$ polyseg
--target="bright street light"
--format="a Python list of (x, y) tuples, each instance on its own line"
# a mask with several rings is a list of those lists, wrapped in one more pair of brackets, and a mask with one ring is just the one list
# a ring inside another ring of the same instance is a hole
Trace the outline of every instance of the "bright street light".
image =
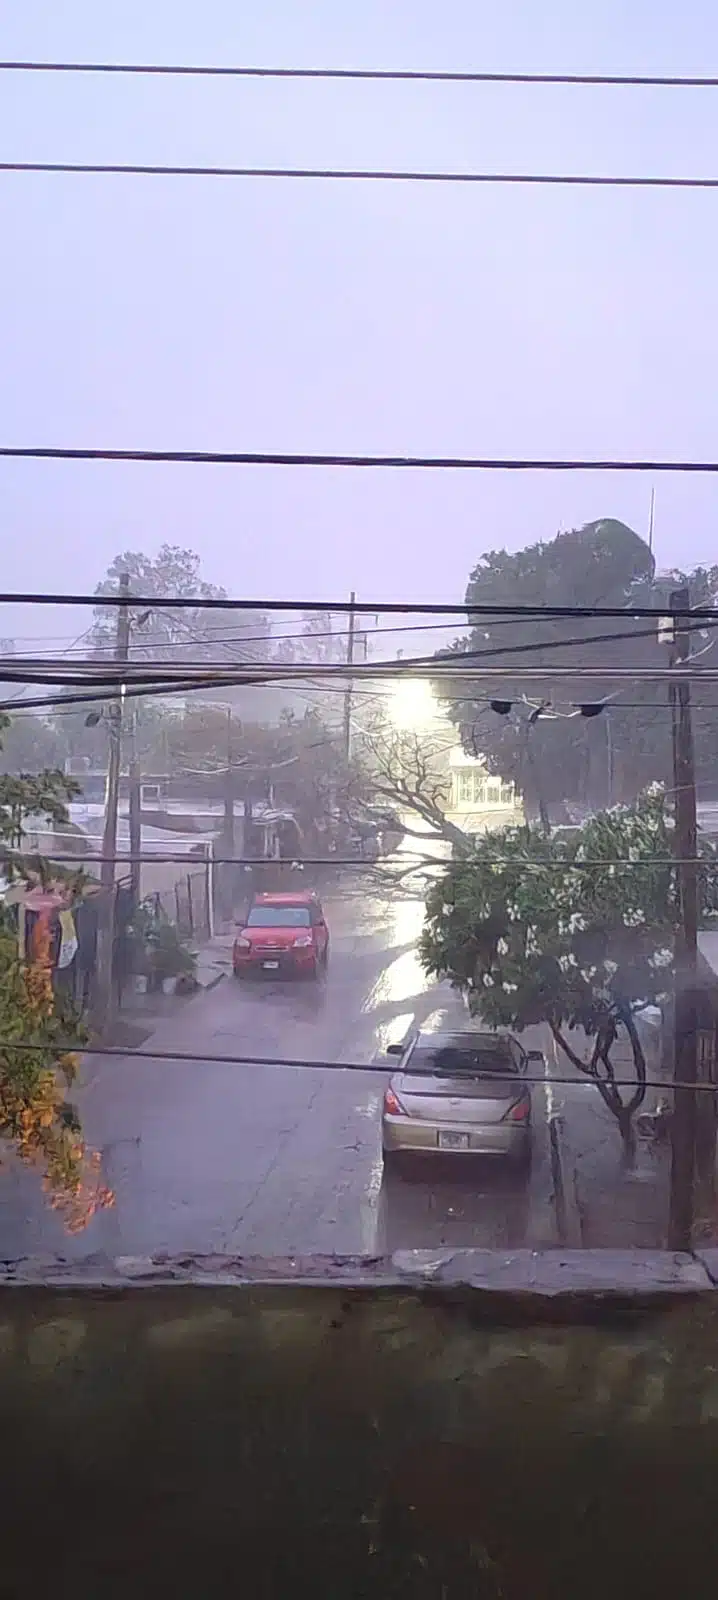
[(411, 732), (429, 731), (436, 723), (438, 708), (430, 683), (425, 680), (412, 679), (401, 682), (392, 688), (388, 703), (388, 713), (393, 724), (399, 729)]

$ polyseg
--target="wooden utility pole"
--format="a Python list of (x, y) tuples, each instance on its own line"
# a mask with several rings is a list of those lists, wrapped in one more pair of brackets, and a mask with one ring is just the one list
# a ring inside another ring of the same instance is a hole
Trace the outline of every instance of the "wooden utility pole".
[[(679, 898), (680, 921), (675, 948), (675, 1010), (674, 1081), (686, 1087), (674, 1087), (669, 1228), (669, 1247), (683, 1252), (692, 1248), (696, 1145), (696, 1089), (698, 1057), (697, 929), (698, 923), (697, 824), (694, 749), (691, 716), (690, 681), (682, 681), (671, 681), (669, 692), (672, 717), (674, 790), (674, 850)], [(671, 593), (670, 609), (687, 615), (674, 616), (671, 667), (679, 667), (689, 659), (690, 637), (686, 620), (691, 606), (687, 587)]]
[[(115, 922), (117, 830), (121, 760), (123, 704), (121, 696), (110, 706), (108, 766), (101, 864), (101, 892), (98, 909), (97, 954), (94, 1013), (96, 1030), (100, 1033), (106, 1031), (111, 1019), (113, 1007), (113, 954)], [(124, 602), (118, 607), (115, 658), (116, 662), (127, 662), (129, 654), (130, 620), (129, 597), (129, 574), (122, 573), (119, 582), (120, 599)]]
[(129, 764), (129, 843), (131, 860), (130, 865), (130, 884), (133, 908), (139, 903), (141, 884), (141, 842), (142, 838), (141, 815), (142, 802), (141, 791), (141, 772), (136, 743), (136, 713), (132, 709), (130, 727), (131, 750)]
[(234, 746), (232, 709), (227, 707), (227, 764), (224, 791), (224, 808), (223, 831), (224, 854), (233, 858), (235, 851), (234, 776)]
[[(352, 680), (350, 675), (347, 680), (344, 698), (343, 732), (345, 757), (348, 764), (351, 758), (352, 742), (351, 714), (352, 710)], [(355, 610), (356, 593), (352, 591), (350, 597), (350, 604), (346, 663), (350, 670), (354, 662), (355, 630), (356, 621)]]

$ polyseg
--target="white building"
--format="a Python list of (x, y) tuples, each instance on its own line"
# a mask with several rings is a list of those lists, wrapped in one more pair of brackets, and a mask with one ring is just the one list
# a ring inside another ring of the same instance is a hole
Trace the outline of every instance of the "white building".
[(447, 818), (468, 833), (481, 833), (490, 829), (519, 824), (524, 821), (522, 802), (513, 784), (489, 774), (480, 758), (470, 755), (459, 744), (450, 749), (448, 759), (450, 790)]

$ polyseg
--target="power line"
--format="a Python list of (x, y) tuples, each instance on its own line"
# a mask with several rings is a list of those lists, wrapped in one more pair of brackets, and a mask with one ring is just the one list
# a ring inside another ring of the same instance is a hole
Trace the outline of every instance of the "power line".
[[(492, 679), (502, 686), (515, 682), (519, 675), (524, 682), (542, 683), (567, 680), (573, 683), (584, 681), (602, 684), (626, 680), (630, 683), (676, 683), (713, 684), (718, 682), (718, 669), (706, 668), (697, 672), (684, 669), (547, 668), (523, 667), (520, 673), (512, 668), (481, 666), (480, 679)], [(146, 682), (125, 688), (123, 698), (158, 698), (251, 686), (285, 683), (300, 689), (308, 687), (318, 693), (331, 692), (332, 686), (308, 682), (306, 671), (297, 677), (264, 675), (240, 676), (236, 675), (168, 682)], [(120, 680), (114, 678), (101, 687), (90, 681), (87, 692), (58, 696), (25, 697), (20, 701), (11, 699), (0, 702), (0, 712), (13, 712), (20, 706), (23, 711), (75, 704), (104, 703), (114, 691), (116, 695)], [(420, 676), (416, 672), (399, 674), (384, 667), (380, 673), (369, 673), (369, 678), (380, 675), (384, 679), (399, 675), (407, 682)], [(359, 668), (352, 669), (351, 674), (346, 669), (334, 669), (334, 675), (361, 679), (364, 675)], [(467, 694), (447, 698), (470, 703), (481, 697), (491, 704), (491, 697)], [(599, 702), (605, 699), (605, 690), (598, 691)], [(422, 677), (427, 677), (426, 669), (422, 668)], [(376, 699), (380, 690), (370, 696)]]
[(17, 174), (131, 176), (243, 179), (322, 180), (362, 182), (400, 182), (459, 185), (592, 187), (697, 190), (718, 188), (718, 178), (704, 177), (512, 173), (363, 169), (195, 166), (146, 164), (40, 162), (0, 162), (0, 172)]
[[(12, 707), (12, 720), (22, 717), (33, 718), (36, 710), (44, 707), (53, 712), (52, 721), (61, 716), (77, 716), (77, 712), (72, 709), (73, 703), (84, 705), (93, 699), (102, 701), (108, 697), (103, 692), (91, 696), (43, 697), (39, 699), (25, 698), (3, 702), (0, 709), (5, 711)], [(662, 700), (627, 701), (622, 698), (608, 703), (604, 708), (614, 715), (625, 710), (638, 710), (644, 712), (670, 714), (670, 707)], [(443, 690), (440, 699), (443, 704), (478, 704), (490, 708), (494, 696), (477, 693), (457, 694)], [(343, 694), (344, 690), (337, 685), (324, 684), (308, 686), (292, 690), (302, 698), (319, 695)], [(385, 700), (384, 691), (355, 687), (353, 691), (354, 697), (364, 700)], [(696, 716), (718, 709), (718, 701), (698, 701), (696, 708)], [(550, 713), (558, 704), (575, 709), (577, 702), (571, 700), (559, 701), (552, 700), (547, 707), (547, 720), (551, 720)], [(207, 693), (204, 689), (193, 686), (187, 693)], [(140, 689), (136, 694), (141, 698), (145, 692)], [(432, 737), (432, 730), (428, 729), (428, 738)]]
[[(378, 871), (389, 872), (393, 866), (405, 871), (407, 862), (414, 859), (421, 865), (451, 866), (450, 859), (428, 858), (428, 851), (403, 849), (393, 858), (379, 858), (375, 861), (353, 857), (325, 856), (272, 859), (230, 856), (192, 856), (187, 852), (122, 852), (111, 856), (67, 854), (28, 849), (24, 851), (0, 853), (0, 861), (6, 863), (21, 860), (27, 862), (39, 858), (57, 864), (72, 864), (80, 868), (110, 863), (131, 863), (180, 864), (190, 862), (194, 865), (231, 865), (252, 868), (275, 868), (279, 865), (290, 869), (294, 860), (302, 868), (319, 866), (351, 868), (369, 873)], [(482, 864), (528, 870), (557, 870), (565, 872), (612, 868), (624, 868), (651, 870), (658, 868), (670, 869), (679, 865), (695, 865), (706, 870), (718, 871), (718, 850), (715, 856), (677, 857), (646, 857), (642, 859), (607, 857), (554, 860), (495, 855)], [(387, 799), (386, 808), (378, 801), (369, 806), (376, 814), (393, 811), (392, 802)], [(442, 843), (441, 835), (426, 837), (429, 845)], [(558, 829), (567, 828), (571, 824), (557, 824)], [(204, 847), (207, 842), (200, 839), (196, 842)], [(218, 774), (209, 772), (202, 776), (212, 777)]]
[[(76, 1054), (124, 1059), (140, 1059), (183, 1062), (206, 1065), (220, 1064), (233, 1066), (333, 1070), (341, 1072), (386, 1073), (393, 1075), (399, 1070), (397, 1060), (361, 1062), (283, 1057), (244, 1056), (225, 1054), (209, 1054), (141, 1048), (129, 1050), (116, 1046), (78, 1045), (76, 1041), (65, 1043), (53, 1041), (51, 1046), (0, 1037), (0, 1050), (36, 1051), (44, 1048), (58, 1054)], [(598, 1074), (591, 1073), (586, 1062), (586, 1073), (580, 1076), (551, 1076), (547, 1079), (546, 1074), (521, 1074), (521, 1081), (545, 1086), (549, 1083), (573, 1087), (599, 1081)], [(661, 1089), (686, 1087), (715, 1095), (715, 1085), (711, 1082), (693, 1082), (684, 1085), (672, 1079), (669, 1086), (664, 1079), (646, 1079), (644, 1087)], [(411, 1067), (411, 1076), (436, 1077), (436, 1071), (430, 1066), (423, 1068), (417, 1063)], [(615, 1087), (635, 1087), (636, 1079), (611, 1079)]]
[(548, 73), (350, 68), (315, 68), (218, 65), (183, 65), (89, 62), (29, 61), (0, 61), (0, 71), (10, 72), (132, 76), (185, 77), (344, 81), (423, 82), (552, 86), (710, 89), (718, 87), (718, 78), (707, 76)]
[[(490, 458), (291, 453), (287, 452), (232, 452), (0, 446), (0, 457), (12, 459), (36, 459), (214, 465), (361, 468), (498, 471), (575, 471), (714, 474), (718, 472), (718, 461), (521, 458)], [(132, 604), (190, 604), (194, 607), (211, 606), (220, 609), (238, 603), (219, 600), (165, 601), (155, 600), (139, 601), (133, 595)], [(96, 606), (118, 603), (117, 597), (93, 595), (88, 602)], [(303, 609), (304, 604), (276, 603), (274, 609)], [(438, 607), (446, 613), (458, 610), (480, 611), (480, 607)], [(260, 601), (244, 602), (244, 609), (258, 609)], [(331, 609), (349, 611), (348, 602), (338, 605), (332, 602)], [(313, 609), (329, 608), (328, 603), (316, 602)], [(427, 610), (432, 608), (404, 606), (403, 610)], [(360, 609), (365, 612), (378, 608), (364, 604)], [(496, 607), (497, 612), (513, 609)]]
[[(250, 658), (244, 661), (230, 653), (230, 659), (238, 669), (260, 667), (269, 674), (279, 668), (279, 682), (291, 675), (312, 672), (331, 672), (333, 676), (351, 676), (360, 668), (364, 675), (423, 666), (442, 677), (474, 668), (476, 663), (498, 656), (536, 655), (566, 648), (583, 648), (588, 645), (628, 642), (657, 636), (654, 628), (616, 631), (506, 645), (391, 661), (358, 663), (350, 662), (280, 662), (275, 659)], [(221, 661), (173, 661), (165, 664), (159, 656), (153, 663), (145, 657), (117, 667), (110, 676), (99, 676), (109, 671), (109, 660), (98, 663), (95, 658), (78, 659), (73, 673), (61, 668), (56, 657), (39, 658), (12, 656), (12, 666), (0, 666), (0, 681), (79, 683), (85, 681), (102, 684), (149, 679), (148, 666), (155, 668), (159, 677), (165, 679), (176, 673), (185, 677), (196, 671), (206, 676), (210, 666), (218, 668), (222, 677), (228, 672)], [(718, 627), (718, 615), (714, 614), (711, 622), (698, 621), (687, 624), (683, 633), (705, 633), (709, 627)], [(203, 642), (188, 629), (189, 640), (195, 644)]]
[[(568, 618), (573, 620), (604, 618), (617, 620), (640, 619), (655, 620), (683, 615), (672, 608), (668, 599), (652, 607), (626, 602), (623, 606), (575, 605), (486, 604), (470, 601), (454, 603), (412, 601), (356, 600), (353, 609), (359, 614), (440, 615), (451, 617), (529, 619), (537, 622), (545, 619)], [(109, 607), (128, 606), (138, 609), (265, 611), (297, 612), (326, 610), (347, 615), (353, 607), (349, 600), (212, 598), (180, 596), (132, 596), (129, 602), (117, 594), (98, 597), (95, 593), (29, 592), (0, 592), (0, 604)], [(691, 606), (690, 619), (706, 618), (716, 622), (716, 606)], [(65, 455), (69, 452), (23, 450), (17, 451), (0, 447), (0, 455)], [(704, 467), (665, 463), (662, 470), (695, 470), (718, 471), (718, 462)], [(145, 459), (141, 454), (128, 452), (127, 459)], [(91, 458), (96, 452), (78, 452), (83, 459)], [(632, 470), (631, 464), (625, 463), (615, 470)], [(636, 470), (648, 469), (650, 463), (638, 463)], [(330, 461), (340, 458), (297, 458)], [(596, 463), (577, 463), (589, 469)], [(613, 470), (610, 464), (604, 470)]]
[[(230, 689), (245, 686), (296, 685), (321, 692), (322, 684), (352, 680), (412, 682), (432, 677), (437, 685), (456, 676), (489, 680), (502, 684), (521, 682), (543, 683), (556, 681), (604, 683), (628, 682), (633, 683), (713, 683), (718, 681), (718, 667), (703, 667), (697, 670), (689, 667), (593, 666), (537, 666), (531, 663), (515, 667), (508, 665), (471, 664), (460, 674), (436, 671), (420, 658), (416, 661), (383, 663), (366, 671), (363, 664), (315, 666), (280, 672), (271, 667), (259, 673), (255, 664), (215, 667), (211, 675), (201, 668), (199, 676), (172, 675), (144, 671), (102, 676), (68, 675), (43, 668), (34, 675), (25, 668), (21, 674), (0, 671), (0, 681), (48, 683), (61, 687), (85, 685), (101, 694), (116, 693), (121, 688), (127, 694), (160, 694), (205, 689)], [(29, 700), (23, 700), (20, 704), (28, 708)]]

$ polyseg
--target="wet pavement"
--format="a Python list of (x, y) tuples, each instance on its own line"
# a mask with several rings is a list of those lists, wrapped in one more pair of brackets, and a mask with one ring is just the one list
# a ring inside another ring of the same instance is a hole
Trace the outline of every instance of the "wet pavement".
[[(116, 1256), (192, 1252), (281, 1255), (333, 1252), (370, 1254), (411, 1247), (544, 1247), (554, 1243), (547, 1124), (557, 1094), (549, 1081), (534, 1088), (534, 1159), (528, 1181), (490, 1164), (432, 1172), (430, 1177), (384, 1184), (380, 1145), (380, 1111), (389, 1072), (384, 1050), (416, 1021), (467, 1022), (462, 1004), (447, 987), (427, 984), (414, 948), (423, 917), (420, 901), (352, 891), (326, 904), (332, 939), (328, 977), (319, 984), (269, 981), (238, 983), (230, 976), (162, 1021), (144, 1048), (195, 1052), (196, 1061), (158, 1061), (138, 1057), (88, 1058), (79, 1104), (87, 1138), (102, 1154), (104, 1176), (117, 1195), (114, 1209), (97, 1217), (79, 1239), (70, 1239), (43, 1205), (37, 1179), (25, 1172), (5, 1174), (0, 1192), (0, 1258), (50, 1252), (72, 1258), (100, 1250)], [(206, 1060), (216, 1054), (359, 1064), (359, 1070), (228, 1064)], [(579, 1108), (590, 1087), (576, 1085)]]

